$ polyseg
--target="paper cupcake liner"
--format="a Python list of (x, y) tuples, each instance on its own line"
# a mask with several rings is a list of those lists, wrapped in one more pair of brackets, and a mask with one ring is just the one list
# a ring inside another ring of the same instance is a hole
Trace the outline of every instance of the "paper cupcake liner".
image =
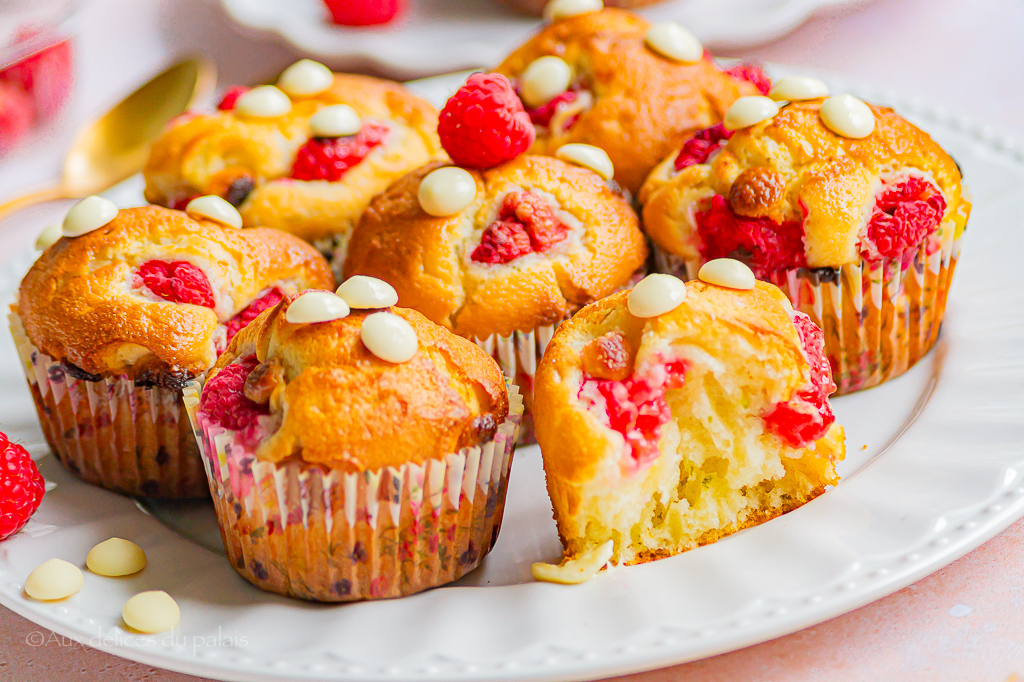
[(491, 441), (419, 465), (409, 464), (359, 473), (346, 473), (294, 461), (284, 464), (261, 462), (236, 433), (211, 423), (197, 412), (202, 385), (196, 380), (185, 387), (185, 403), (200, 446), (227, 556), (238, 573), (261, 589), (299, 598), (330, 603), (403, 596), (453, 581), (477, 567), (497, 540), (504, 509), (509, 471), (524, 404), (515, 386), (509, 384), (510, 414)]
[(208, 491), (201, 461), (179, 391), (166, 388), (137, 386), (133, 380), (125, 376), (105, 377), (97, 381), (78, 379), (69, 374), (65, 365), (41, 352), (28, 340), (19, 317), (12, 312), (9, 316), (10, 329), (18, 350), (43, 431), (51, 450), (66, 468), (84, 481), (122, 494), (173, 499), (205, 497)]
[[(824, 332), (826, 354), (830, 361), (839, 395), (872, 387), (903, 374), (931, 349), (937, 339), (944, 313), (948, 292), (959, 254), (961, 237), (954, 237), (955, 229), (949, 225), (944, 231), (940, 248), (929, 254), (925, 243), (909, 258), (856, 263), (843, 266), (830, 275), (826, 269), (813, 270), (797, 268), (773, 272), (765, 280), (779, 287), (789, 298), (795, 308), (807, 314)], [(655, 263), (658, 270), (684, 279), (695, 279), (703, 260), (685, 260), (655, 248)]]

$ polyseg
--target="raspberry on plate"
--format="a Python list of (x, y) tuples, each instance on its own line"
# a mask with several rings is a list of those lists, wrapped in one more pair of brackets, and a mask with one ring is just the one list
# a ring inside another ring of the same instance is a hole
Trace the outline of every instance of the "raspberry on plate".
[(480, 169), (494, 167), (512, 159), (527, 151), (535, 139), (534, 127), (518, 96), (507, 79), (503, 75), (478, 73), (470, 76), (466, 83), (448, 101), (440, 113), (438, 129), (441, 144), (455, 163), (463, 167)]
[(0, 81), (0, 154), (13, 149), (28, 133), (35, 119), (33, 105), (30, 96), (16, 86)]
[(330, 13), (334, 24), (349, 26), (361, 26), (385, 24), (391, 21), (400, 13), (403, 4), (401, 0), (324, 0), (326, 6)]
[(44, 495), (44, 480), (36, 465), (25, 448), (18, 444), (10, 442), (7, 436), (0, 431), (0, 541), (19, 531), (38, 508)]

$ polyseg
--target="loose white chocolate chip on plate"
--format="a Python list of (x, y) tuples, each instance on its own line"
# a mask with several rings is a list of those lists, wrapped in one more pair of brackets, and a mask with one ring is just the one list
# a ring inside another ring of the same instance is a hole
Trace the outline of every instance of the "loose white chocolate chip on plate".
[(62, 225), (54, 223), (47, 226), (38, 236), (35, 243), (35, 249), (38, 251), (44, 251), (58, 241), (62, 236)]
[(279, 78), (277, 85), (284, 92), (293, 97), (303, 97), (318, 94), (330, 88), (334, 79), (333, 73), (327, 67), (320, 63), (309, 59), (303, 59), (286, 68)]
[(336, 293), (353, 309), (369, 309), (384, 308), (396, 305), (398, 301), (397, 291), (388, 283), (377, 278), (360, 275), (355, 275), (348, 279), (339, 286)]
[(68, 237), (77, 237), (95, 230), (111, 222), (118, 215), (118, 208), (113, 202), (100, 196), (92, 195), (84, 199), (69, 210), (62, 224), (62, 235)]
[(557, 151), (555, 155), (558, 159), (590, 169), (597, 173), (605, 180), (610, 180), (614, 175), (614, 167), (607, 153), (601, 148), (591, 145), (579, 143), (572, 143), (561, 146)]
[(869, 136), (875, 128), (875, 117), (869, 106), (859, 99), (849, 94), (844, 94), (830, 97), (823, 102), (819, 111), (819, 115), (824, 125), (838, 135), (852, 139), (860, 139)]
[(577, 584), (585, 582), (594, 577), (611, 559), (614, 549), (614, 540), (609, 540), (603, 544), (591, 549), (577, 557), (557, 565), (538, 562), (531, 565), (531, 572), (535, 580), (563, 584)]
[(599, 11), (603, 9), (604, 5), (602, 0), (550, 0), (545, 6), (543, 12), (544, 19), (550, 22), (558, 21), (573, 16)]
[(86, 565), (90, 571), (98, 575), (110, 577), (119, 577), (133, 574), (145, 569), (147, 562), (145, 553), (139, 546), (132, 542), (124, 539), (113, 537), (94, 546), (89, 552), (86, 559)]
[(700, 61), (703, 55), (703, 45), (697, 37), (683, 26), (675, 22), (660, 22), (652, 25), (648, 30), (645, 36), (645, 45), (658, 54), (674, 61), (691, 64)]
[(142, 633), (151, 634), (173, 629), (180, 622), (180, 610), (174, 599), (164, 591), (155, 590), (142, 592), (131, 597), (123, 607), (122, 618), (127, 625), (134, 630)]
[(360, 332), (360, 337), (363, 343), (372, 354), (383, 360), (393, 363), (401, 363), (409, 361), (416, 354), (418, 347), (418, 339), (412, 326), (403, 318), (390, 312), (378, 312), (367, 316), (363, 321)]
[(26, 594), (34, 599), (48, 601), (66, 598), (78, 592), (84, 583), (84, 577), (81, 570), (76, 566), (66, 561), (55, 558), (47, 561), (36, 567), (27, 577), (24, 588)]
[(231, 227), (242, 228), (242, 219), (237, 209), (223, 198), (215, 195), (206, 195), (195, 198), (188, 203), (185, 210), (190, 215), (208, 219)]
[(301, 295), (290, 303), (286, 312), (286, 321), (292, 324), (309, 324), (325, 322), (343, 318), (349, 315), (350, 311), (349, 306), (344, 299), (334, 293), (323, 291), (309, 291)]
[(670, 312), (676, 308), (686, 299), (686, 284), (672, 275), (662, 274), (651, 274), (636, 284), (627, 297), (627, 308), (632, 315), (639, 318), (652, 318)]
[(769, 94), (770, 98), (775, 101), (800, 101), (825, 97), (829, 95), (828, 85), (819, 79), (801, 76), (786, 76), (775, 82)]
[(549, 55), (538, 58), (529, 64), (519, 77), (518, 82), (520, 95), (524, 103), (530, 108), (542, 106), (569, 88), (572, 76), (571, 69), (565, 61), (558, 57)]
[(276, 118), (287, 114), (291, 109), (291, 102), (287, 95), (275, 86), (265, 85), (251, 89), (240, 96), (237, 100), (233, 111), (239, 115), (257, 118)]
[(756, 279), (750, 268), (742, 262), (731, 258), (719, 258), (707, 262), (700, 268), (698, 276), (701, 281), (718, 286), (740, 290), (749, 290), (754, 288)]
[(343, 104), (338, 104), (325, 107), (316, 112), (310, 119), (309, 124), (312, 135), (316, 137), (338, 137), (354, 135), (360, 131), (362, 124), (360, 117), (351, 106)]
[(431, 171), (421, 182), (418, 189), (418, 202), (425, 212), (436, 217), (444, 217), (458, 214), (473, 202), (476, 196), (477, 187), (475, 179), (467, 170), (454, 166), (448, 166)]
[(762, 96), (745, 96), (737, 99), (727, 111), (723, 121), (724, 128), (733, 131), (748, 127), (772, 118), (779, 113), (779, 105), (770, 98)]

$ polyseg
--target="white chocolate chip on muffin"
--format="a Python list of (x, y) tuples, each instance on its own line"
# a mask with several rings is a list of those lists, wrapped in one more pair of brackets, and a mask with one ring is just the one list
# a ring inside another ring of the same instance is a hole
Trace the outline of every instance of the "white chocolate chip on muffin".
[(690, 31), (676, 22), (661, 22), (652, 25), (645, 35), (645, 43), (652, 50), (658, 54), (671, 60), (683, 63), (696, 63), (703, 57), (703, 47), (699, 39)]
[(62, 224), (62, 234), (67, 237), (77, 237), (88, 233), (100, 228), (112, 221), (118, 215), (118, 208), (111, 200), (94, 195), (84, 199), (70, 209)]
[(346, 280), (343, 284), (339, 286), (336, 293), (345, 300), (352, 309), (373, 309), (390, 307), (398, 304), (398, 294), (392, 285), (378, 278), (360, 275), (356, 275)]
[(844, 94), (830, 97), (822, 103), (819, 113), (823, 124), (836, 134), (851, 139), (859, 139), (869, 136), (875, 129), (875, 118), (873, 112), (863, 101), (849, 94)]
[(241, 95), (235, 103), (234, 112), (239, 115), (254, 118), (275, 118), (283, 116), (291, 110), (291, 102), (287, 95), (275, 86), (263, 85), (252, 89)]
[(360, 332), (360, 338), (368, 350), (380, 359), (393, 363), (401, 363), (409, 361), (415, 355), (418, 348), (418, 340), (414, 329), (405, 319), (389, 312), (381, 312), (369, 315), (363, 321)]
[(678, 307), (686, 299), (686, 284), (672, 275), (662, 274), (651, 274), (644, 278), (632, 289), (627, 300), (628, 311), (634, 316), (641, 318), (653, 318), (671, 311)]
[(738, 290), (750, 290), (754, 288), (755, 282), (755, 276), (749, 267), (740, 261), (729, 258), (718, 258), (705, 263), (700, 269), (698, 276), (701, 281), (711, 284)]
[(334, 293), (321, 291), (309, 291), (301, 295), (289, 304), (286, 314), (286, 320), (293, 324), (310, 324), (326, 322), (346, 317), (350, 312), (349, 306), (344, 299)]
[(737, 99), (729, 108), (723, 120), (723, 125), (725, 129), (733, 131), (748, 127), (772, 118), (779, 113), (779, 105), (770, 98), (762, 96), (748, 96)]
[(278, 86), (282, 91), (293, 97), (304, 97), (318, 94), (328, 89), (333, 83), (334, 77), (332, 72), (327, 67), (320, 63), (309, 59), (303, 59), (288, 67), (279, 77)]
[(418, 201), (423, 210), (431, 216), (444, 217), (457, 214), (470, 205), (476, 197), (477, 186), (473, 176), (464, 169), (454, 166), (446, 166), (430, 172), (420, 183), (418, 191)]
[(191, 200), (186, 207), (186, 212), (193, 217), (205, 218), (230, 227), (242, 228), (242, 219), (237, 209), (224, 199), (215, 195), (206, 195)]

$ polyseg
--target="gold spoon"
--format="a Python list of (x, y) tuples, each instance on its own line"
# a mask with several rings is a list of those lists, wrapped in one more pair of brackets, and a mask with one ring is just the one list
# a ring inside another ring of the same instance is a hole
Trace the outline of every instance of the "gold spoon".
[(203, 100), (214, 90), (217, 72), (211, 63), (199, 57), (178, 62), (142, 85), (102, 116), (82, 126), (77, 133), (64, 159), (61, 177), (51, 185), (0, 204), (0, 216), (37, 203), (58, 199), (79, 198), (103, 191), (140, 171), (145, 163), (151, 144), (169, 121)]

